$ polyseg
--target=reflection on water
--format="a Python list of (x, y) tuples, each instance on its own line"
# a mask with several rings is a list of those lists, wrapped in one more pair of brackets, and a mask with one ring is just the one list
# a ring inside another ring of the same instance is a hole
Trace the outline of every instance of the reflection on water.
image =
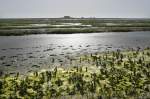
[(24, 71), (29, 71), (35, 69), (43, 68), (47, 68), (51, 63), (52, 60), (55, 59), (55, 65), (60, 65), (59, 63), (64, 64), (62, 65), (67, 64), (67, 58), (70, 57), (78, 56), (82, 54), (89, 53), (93, 53), (103, 51), (107, 50), (105, 49), (111, 50), (129, 48), (137, 47), (139, 46), (144, 48), (150, 45), (150, 32), (130, 32), (126, 33), (102, 33), (82, 34), (58, 34), (40, 35), (20, 36), (0, 36), (0, 69), (3, 71), (9, 71), (13, 72)]

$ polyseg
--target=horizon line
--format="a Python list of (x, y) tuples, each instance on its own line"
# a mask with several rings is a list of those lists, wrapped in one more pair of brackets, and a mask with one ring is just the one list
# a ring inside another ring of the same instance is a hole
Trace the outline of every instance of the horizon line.
[(149, 17), (71, 17), (70, 15), (70, 18), (60, 17), (0, 17), (0, 19), (150, 19)]

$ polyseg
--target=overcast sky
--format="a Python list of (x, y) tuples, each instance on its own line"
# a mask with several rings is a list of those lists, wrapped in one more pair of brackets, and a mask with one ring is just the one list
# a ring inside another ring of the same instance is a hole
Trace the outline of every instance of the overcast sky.
[(24, 18), (37, 17), (60, 17), (68, 15), (68, 16), (77, 17), (93, 17), (120, 18), (127, 18), (131, 17), (136, 18), (150, 18), (150, 0), (0, 0), (0, 18), (10, 18), (14, 17), (18, 18), (20, 17)]

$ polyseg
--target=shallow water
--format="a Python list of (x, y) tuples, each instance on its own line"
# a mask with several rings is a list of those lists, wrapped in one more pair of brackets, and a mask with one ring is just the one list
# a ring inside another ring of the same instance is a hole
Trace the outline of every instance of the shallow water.
[[(128, 32), (120, 33), (122, 32), (116, 33), (102, 33), (82, 34), (46, 34), (38, 35), (18, 36), (0, 36), (0, 70), (5, 72), (12, 73), (19, 72), (24, 73), (28, 71), (37, 70), (43, 68), (48, 68), (54, 66), (59, 66), (63, 64), (64, 65), (68, 63), (68, 57), (71, 58), (84, 54), (89, 53), (101, 52), (102, 51), (109, 50), (124, 49), (140, 47), (144, 48), (150, 46), (150, 32)], [(52, 60), (55, 60), (55, 64), (51, 64)]]

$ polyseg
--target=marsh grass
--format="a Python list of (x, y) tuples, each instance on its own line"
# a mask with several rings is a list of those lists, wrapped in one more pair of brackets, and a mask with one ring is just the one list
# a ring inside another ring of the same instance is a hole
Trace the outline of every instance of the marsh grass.
[[(59, 34), (63, 34), (80, 33), (84, 33), (101, 32), (120, 32), (139, 31), (150, 31), (150, 20), (148, 19), (108, 19), (90, 18), (76, 18), (66, 19), (60, 18), (38, 19), (34, 18), (36, 19), (0, 19), (0, 35), (3, 36), (16, 35), (20, 35), (39, 34), (54, 34), (52, 33)], [(65, 26), (61, 25), (64, 23), (80, 23), (83, 25), (69, 25)], [(45, 26), (35, 26), (32, 24), (48, 24)], [(90, 27), (88, 26), (85, 25), (90, 25)]]
[[(0, 78), (0, 99), (14, 99), (21, 98), (30, 99), (34, 98), (39, 99), (65, 99), (63, 98), (72, 99), (112, 99), (128, 99), (126, 98), (133, 99), (146, 99), (150, 97), (150, 78), (149, 80), (150, 74), (150, 48), (143, 50), (139, 49), (135, 50), (121, 51), (119, 50), (111, 52), (109, 51), (101, 53), (92, 54), (80, 56), (78, 60), (77, 58), (76, 62), (83, 65), (79, 67), (77, 66), (66, 69), (58, 67), (56, 67), (50, 70), (42, 70), (38, 72), (34, 72), (30, 73), (25, 76), (20, 75), (17, 72), (16, 76), (5, 75)], [(75, 65), (73, 61), (70, 65)]]

